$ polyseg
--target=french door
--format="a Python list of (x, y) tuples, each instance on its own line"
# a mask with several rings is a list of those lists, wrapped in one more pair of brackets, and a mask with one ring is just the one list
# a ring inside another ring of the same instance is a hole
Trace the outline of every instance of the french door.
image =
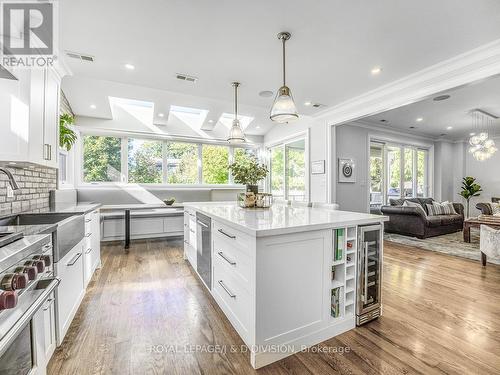
[(394, 199), (418, 197), (426, 197), (429, 195), (428, 174), (428, 160), (429, 150), (414, 146), (395, 144), (391, 144), (373, 141), (370, 145), (370, 207), (371, 211), (375, 211), (382, 205), (390, 203), (390, 199)]

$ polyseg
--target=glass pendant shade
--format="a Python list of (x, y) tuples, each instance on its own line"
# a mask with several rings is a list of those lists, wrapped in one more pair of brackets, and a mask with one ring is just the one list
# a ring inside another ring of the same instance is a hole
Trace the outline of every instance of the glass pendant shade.
[(227, 141), (231, 144), (236, 144), (245, 143), (246, 141), (243, 130), (242, 129), (240, 125), (239, 120), (235, 119), (232, 124)]
[(235, 98), (234, 105), (235, 105), (234, 112), (235, 117), (232, 123), (227, 140), (231, 144), (240, 144), (246, 142), (245, 136), (238, 119), (238, 101), (237, 90), (239, 86), (239, 82), (233, 82), (232, 85), (234, 88), (234, 100)]
[(298, 119), (299, 115), (292, 96), (290, 89), (286, 86), (282, 86), (278, 91), (275, 100), (271, 109), (270, 119), (278, 123), (287, 123), (294, 120)]

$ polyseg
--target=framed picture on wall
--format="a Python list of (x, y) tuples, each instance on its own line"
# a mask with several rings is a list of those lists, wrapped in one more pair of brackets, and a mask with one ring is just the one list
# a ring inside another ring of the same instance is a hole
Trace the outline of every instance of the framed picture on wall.
[(354, 159), (348, 158), (338, 158), (338, 183), (356, 183), (356, 164)]
[(315, 161), (311, 163), (311, 174), (324, 174), (325, 172), (325, 160), (318, 160), (320, 161)]

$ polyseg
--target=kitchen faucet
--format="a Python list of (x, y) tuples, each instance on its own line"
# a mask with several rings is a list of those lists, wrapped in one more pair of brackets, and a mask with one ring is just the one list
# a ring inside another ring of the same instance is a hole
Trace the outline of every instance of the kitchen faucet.
[(0, 172), (2, 172), (6, 174), (9, 180), (9, 183), (12, 189), (14, 190), (18, 190), (19, 188), (19, 187), (13, 175), (8, 169), (1, 167), (0, 168)]

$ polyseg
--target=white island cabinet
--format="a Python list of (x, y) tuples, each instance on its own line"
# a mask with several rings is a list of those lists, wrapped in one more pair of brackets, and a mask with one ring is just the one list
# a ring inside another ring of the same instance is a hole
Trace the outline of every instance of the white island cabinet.
[(251, 363), (254, 368), (259, 368), (335, 336), (355, 327), (356, 260), (357, 226), (384, 222), (388, 219), (383, 216), (305, 207), (293, 207), (276, 204), (268, 209), (242, 209), (232, 202), (185, 203), (185, 258), (197, 269), (193, 254), (193, 242), (190, 229), (198, 212), (211, 218), (211, 255), (212, 287), (210, 292), (229, 320), (251, 351)]

